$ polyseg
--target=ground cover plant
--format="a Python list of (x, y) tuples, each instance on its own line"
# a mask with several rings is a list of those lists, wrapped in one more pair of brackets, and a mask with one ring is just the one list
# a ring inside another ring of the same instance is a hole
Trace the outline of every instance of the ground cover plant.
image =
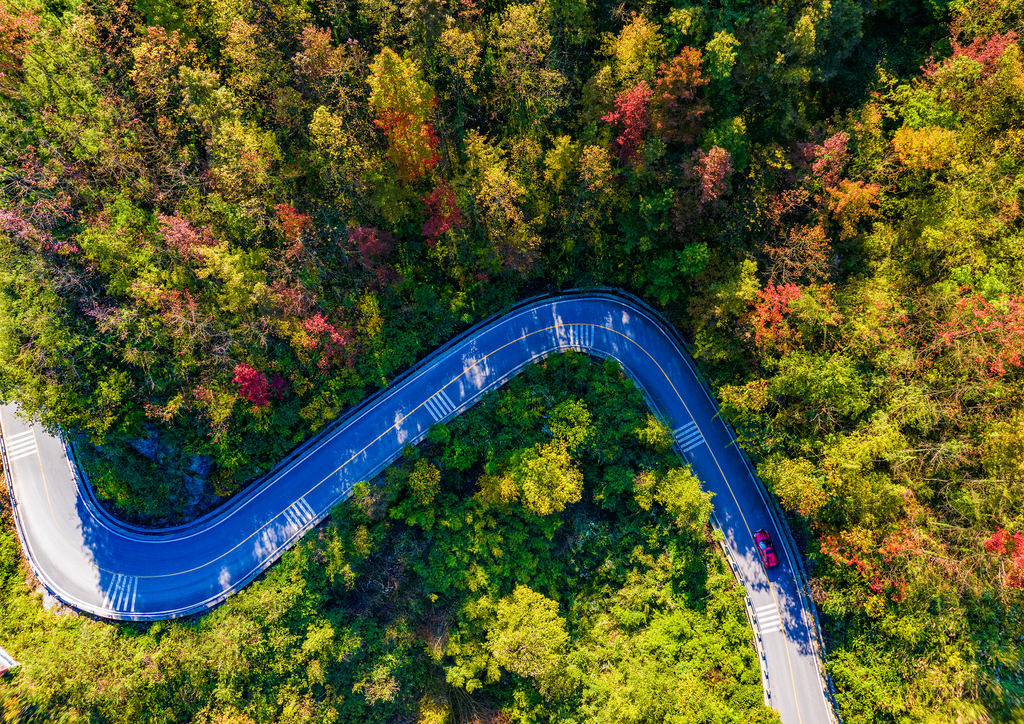
[(0, 536), (4, 581), (0, 633), (26, 662), (0, 688), (7, 720), (31, 722), (76, 721), (144, 722), (395, 721), (519, 721), (696, 720), (721, 722), (778, 721), (762, 702), (760, 672), (739, 588), (709, 530), (710, 497), (670, 450), (670, 433), (647, 412), (643, 397), (614, 363), (601, 363), (570, 353), (534, 367), (447, 426), (437, 424), (426, 441), (344, 504), (253, 585), (204, 618), (186, 622), (121, 625), (47, 613), (24, 585), (15, 536), (9, 525)]
[[(78, 450), (99, 494), (118, 516), (154, 525), (193, 517), (240, 492), (294, 446), (458, 331), (536, 291), (594, 284), (622, 286), (658, 306), (686, 338), (801, 543), (826, 636), (826, 660), (844, 722), (1013, 721), (1023, 715), (1021, 596), (1024, 589), (1024, 316), (1021, 193), (1024, 101), (1019, 0), (820, 0), (670, 2), (417, 0), (37, 2), (0, 0), (0, 396), (78, 435)], [(538, 506), (536, 468), (552, 465), (571, 489), (568, 446), (544, 445), (517, 458), (510, 478), (500, 466), (482, 472), (490, 501)], [(409, 477), (428, 489), (433, 472), (412, 462)], [(398, 499), (393, 504), (425, 521), (430, 511)]]

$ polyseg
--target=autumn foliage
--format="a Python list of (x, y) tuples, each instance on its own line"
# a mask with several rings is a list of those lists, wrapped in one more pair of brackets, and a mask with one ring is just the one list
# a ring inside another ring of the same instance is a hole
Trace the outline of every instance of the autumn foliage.
[(251, 403), (257, 408), (268, 406), (271, 389), (266, 376), (264, 372), (245, 364), (235, 365), (233, 381), (239, 388), (239, 396)]
[(215, 244), (209, 229), (196, 229), (186, 220), (176, 216), (159, 215), (158, 220), (165, 243), (183, 257), (194, 260), (201, 258), (198, 250)]
[(371, 90), (370, 103), (375, 113), (375, 122), (388, 138), (389, 157), (402, 180), (409, 182), (416, 180), (437, 163), (438, 159), (435, 151), (439, 142), (429, 119), (435, 105), (434, 90), (422, 78), (418, 65), (413, 60), (404, 60), (387, 47), (374, 60), (368, 80)]
[(612, 143), (612, 149), (622, 164), (634, 168), (639, 168), (642, 164), (640, 157), (640, 148), (646, 134), (652, 126), (650, 103), (654, 93), (644, 80), (631, 89), (624, 91), (616, 97), (614, 110), (601, 118), (606, 122), (617, 126), (619, 130)]
[(672, 61), (661, 65), (653, 87), (652, 114), (655, 131), (666, 141), (689, 145), (695, 142), (701, 130), (710, 107), (701, 96), (702, 89), (710, 80), (701, 74), (702, 54), (697, 50), (686, 46)]
[(16, 11), (6, 2), (0, 5), (0, 89), (12, 88), (10, 75), (21, 71), (24, 58), (40, 28), (40, 18), (26, 10)]
[(427, 207), (429, 216), (423, 226), (422, 235), (428, 238), (431, 243), (435, 243), (446, 232), (464, 227), (465, 223), (458, 205), (454, 191), (450, 185), (446, 184), (435, 189), (428, 195), (422, 198)]
[[(1024, 625), (1008, 612), (1020, 610), (1024, 368), (1024, 195), (1024, 58), (1020, 7), (1004, 0), (610, 4), (583, 2), (379, 1), (296, 3), (0, 2), (0, 398), (80, 439), (116, 512), (141, 523), (185, 522), (266, 473), (294, 447), (470, 325), (542, 290), (613, 285), (654, 303), (687, 340), (763, 479), (787, 511), (810, 574), (839, 714), (845, 722), (1012, 721)], [(346, 641), (382, 641), (361, 613), (358, 632), (296, 627), (296, 679), (254, 704), (266, 667), (224, 674), (226, 699), (255, 717), (353, 721), (467, 718), (464, 682), (481, 683), (468, 708), (493, 701), (496, 719), (666, 718), (662, 712), (625, 708), (667, 702), (641, 661), (612, 686), (624, 709), (582, 708), (562, 690), (533, 691), (525, 680), (478, 681), (489, 654), (438, 648), (427, 667), (456, 702), (445, 711), (415, 713), (421, 693), (408, 669), (372, 663), (370, 642), (347, 654)], [(539, 535), (582, 572), (601, 529), (622, 530), (610, 511), (636, 494), (656, 507), (662, 476), (627, 462), (636, 421), (616, 416), (608, 444), (569, 459), (553, 448), (492, 471), (489, 443), (518, 437), (539, 408), (527, 397), (484, 435), (451, 434), (444, 453), (405, 482), (424, 505), (412, 527), (438, 521), (446, 494), (458, 501), (451, 518), (463, 520), (481, 480), (507, 505), (512, 482), (534, 515), (545, 510), (544, 488), (584, 489), (563, 528)], [(358, 582), (360, 595), (401, 578), (405, 552), (392, 533), (353, 546), (311, 542), (311, 568), (346, 598), (358, 558), (386, 574)], [(384, 655), (446, 637), (452, 626), (492, 627), (494, 608), (460, 609), (438, 582), (438, 600), (404, 619), (433, 629), (428, 637), (391, 627)], [(77, 686), (90, 703), (33, 713), (39, 720), (138, 718), (131, 685), (116, 677)], [(459, 524), (509, 559), (540, 561), (511, 538), (508, 510), (501, 525)], [(672, 660), (665, 692), (677, 691), (680, 669), (720, 686), (732, 649), (702, 668)], [(164, 450), (192, 451), (211, 465), (204, 479), (188, 454), (160, 454), (159, 468), (135, 448), (155, 428)], [(683, 719), (759, 720), (764, 713), (705, 709), (693, 696)], [(615, 620), (615, 636), (656, 630), (647, 611)], [(674, 533), (651, 543), (679, 585)], [(36, 707), (38, 664), (10, 682)], [(619, 566), (602, 574), (611, 591), (635, 590)], [(200, 720), (215, 706), (205, 699), (167, 717)], [(327, 689), (344, 693), (342, 709), (320, 708)], [(718, 621), (744, 647), (742, 603), (736, 625)], [(728, 698), (759, 703), (756, 668), (748, 691)], [(477, 592), (514, 588), (475, 578)], [(595, 398), (594, 418), (620, 413)], [(618, 469), (597, 474), (609, 449)], [(437, 524), (427, 538), (463, 534)], [(453, 577), (468, 564), (437, 566)]]
[(794, 331), (789, 323), (788, 318), (792, 310), (791, 304), (805, 295), (799, 285), (788, 283), (777, 286), (770, 285), (757, 292), (757, 299), (750, 317), (755, 343), (769, 348), (788, 349), (794, 344)]
[(999, 305), (993, 304), (978, 293), (958, 299), (949, 317), (939, 328), (937, 339), (938, 344), (952, 352), (972, 369), (996, 377), (1006, 376), (1012, 368), (1024, 367), (1024, 296), (1014, 295), (1007, 298)]
[(326, 372), (332, 363), (337, 360), (345, 364), (351, 364), (353, 360), (353, 351), (351, 347), (354, 337), (352, 330), (340, 324), (333, 324), (329, 323), (323, 313), (319, 312), (303, 321), (302, 326), (306, 336), (302, 345), (308, 350), (315, 350), (320, 354), (317, 364), (321, 371)]
[(1011, 535), (1006, 529), (998, 529), (983, 544), (986, 551), (1002, 558), (1001, 562), (1003, 570), (1003, 583), (1010, 588), (1024, 588), (1024, 534), (1018, 531)]

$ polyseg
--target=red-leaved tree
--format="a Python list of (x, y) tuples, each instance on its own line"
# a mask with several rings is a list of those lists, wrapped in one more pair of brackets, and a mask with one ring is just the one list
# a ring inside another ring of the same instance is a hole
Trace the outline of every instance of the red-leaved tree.
[(66, 255), (81, 253), (80, 249), (74, 240), (55, 238), (47, 231), (30, 223), (15, 211), (7, 210), (0, 210), (0, 230), (10, 233), (15, 240), (35, 247), (43, 251)]
[(466, 226), (457, 203), (455, 193), (449, 184), (443, 184), (422, 199), (427, 206), (429, 215), (423, 227), (422, 235), (428, 238), (428, 244), (434, 245), (441, 236), (448, 231)]
[(602, 117), (605, 122), (618, 125), (621, 130), (612, 143), (612, 150), (622, 163), (635, 169), (641, 166), (639, 151), (645, 135), (651, 127), (650, 103), (653, 96), (651, 88), (644, 80), (635, 86), (619, 94), (615, 100), (615, 110)]
[(844, 132), (839, 132), (825, 140), (823, 144), (814, 147), (814, 160), (811, 167), (812, 175), (819, 180), (826, 189), (834, 187), (838, 184), (840, 176), (850, 156), (848, 149), (849, 135)]
[(408, 182), (416, 180), (437, 163), (436, 149), (440, 143), (429, 120), (436, 103), (433, 89), (423, 78), (418, 64), (413, 60), (404, 60), (390, 48), (384, 48), (374, 61), (367, 81), (371, 88), (370, 103), (375, 113), (375, 124), (383, 130), (388, 139), (388, 156), (396, 168), (399, 179)]
[(1017, 33), (1010, 31), (1005, 33), (975, 38), (969, 45), (964, 45), (956, 39), (951, 39), (952, 56), (939, 65), (931, 58), (922, 69), (925, 77), (930, 78), (934, 76), (939, 69), (953, 63), (957, 57), (962, 57), (978, 63), (982, 66), (982, 76), (986, 78), (994, 74), (998, 67), (999, 60), (1007, 48), (1017, 41)]
[(778, 286), (770, 285), (757, 292), (758, 299), (750, 318), (755, 337), (755, 343), (763, 347), (774, 347), (782, 351), (786, 350), (795, 339), (797, 332), (790, 327), (787, 321), (791, 303), (804, 296), (802, 288), (795, 284), (784, 284)]
[(702, 56), (699, 50), (686, 47), (671, 62), (662, 64), (654, 84), (652, 107), (652, 115), (657, 133), (667, 142), (675, 142), (688, 145), (693, 143), (701, 132), (704, 117), (711, 107), (698, 95), (710, 79), (701, 75)]
[(239, 395), (257, 407), (263, 407), (269, 404), (269, 395), (271, 390), (266, 375), (262, 371), (242, 363), (235, 366), (233, 382), (239, 386)]
[(278, 223), (287, 242), (294, 243), (302, 240), (304, 236), (308, 233), (312, 225), (309, 217), (298, 212), (290, 204), (278, 204), (274, 207), (277, 215)]
[(997, 306), (977, 293), (958, 300), (949, 318), (940, 326), (937, 341), (939, 345), (953, 352), (962, 363), (984, 371), (992, 378), (1007, 375), (1007, 366), (1024, 367), (1024, 296), (1010, 296)]
[(374, 227), (356, 225), (348, 228), (348, 237), (350, 246), (349, 253), (349, 266), (353, 266), (358, 261), (367, 271), (375, 271), (378, 265), (390, 257), (395, 248), (396, 240), (392, 234)]
[(352, 330), (348, 327), (331, 324), (321, 312), (303, 320), (303, 328), (307, 335), (303, 345), (306, 349), (320, 351), (318, 366), (322, 371), (326, 371), (333, 360), (340, 359), (346, 364), (351, 365), (353, 361), (351, 351), (349, 347), (354, 338)]
[(209, 229), (196, 229), (186, 220), (176, 216), (159, 215), (158, 220), (159, 226), (166, 244), (175, 250), (183, 257), (190, 259), (200, 259), (198, 248), (211, 246), (215, 244)]
[(693, 164), (691, 172), (694, 178), (698, 181), (699, 191), (698, 208), (702, 208), (706, 205), (718, 199), (727, 189), (727, 181), (733, 170), (730, 153), (722, 148), (714, 145), (707, 153), (698, 148), (693, 154)]
[(1011, 535), (1004, 529), (999, 529), (988, 539), (983, 544), (987, 552), (1001, 556), (1006, 558), (1003, 581), (1008, 588), (1024, 588), (1024, 534), (1016, 532)]
[(12, 12), (8, 3), (0, 3), (0, 88), (7, 88), (10, 81), (8, 77), (20, 73), (25, 55), (28, 53), (32, 40), (38, 35), (40, 27), (40, 18), (28, 11)]

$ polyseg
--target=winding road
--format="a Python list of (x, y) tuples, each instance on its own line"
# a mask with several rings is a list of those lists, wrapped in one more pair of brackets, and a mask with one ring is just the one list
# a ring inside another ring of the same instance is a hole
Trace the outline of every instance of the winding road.
[[(394, 384), (351, 413), (330, 431), (289, 458), (260, 484), (214, 512), (184, 526), (156, 530), (131, 527), (117, 521), (100, 509), (85, 487), (61, 439), (16, 418), (14, 405), (0, 407), (3, 454), (22, 543), (34, 571), (50, 592), (67, 605), (104, 618), (136, 621), (174, 618), (200, 612), (219, 604), (270, 566), (359, 482), (370, 479), (400, 455), (403, 446), (423, 439), (431, 425), (462, 413), (487, 391), (499, 387), (523, 367), (554, 352), (570, 349), (615, 359), (644, 390), (654, 410), (673, 428), (678, 450), (714, 497), (715, 512), (737, 579), (747, 588), (747, 609), (760, 655), (766, 699), (787, 724), (824, 724), (834, 720), (823, 688), (814, 623), (797, 562), (749, 465), (675, 335), (663, 319), (634, 299), (611, 293), (578, 293), (531, 301), (498, 318), (482, 323), (418, 364)], [(758, 561), (752, 532), (767, 528), (780, 554), (780, 565), (767, 572)]]

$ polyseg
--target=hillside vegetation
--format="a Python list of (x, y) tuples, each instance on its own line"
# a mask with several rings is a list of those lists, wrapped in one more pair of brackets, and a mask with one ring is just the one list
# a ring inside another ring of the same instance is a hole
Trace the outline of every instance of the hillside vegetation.
[(9, 530), (0, 535), (4, 585), (0, 633), (26, 663), (0, 695), (13, 721), (198, 722), (325, 722), (564, 721), (568, 722), (649, 721), (778, 722), (762, 702), (761, 674), (744, 611), (744, 596), (709, 531), (710, 497), (670, 450), (671, 436), (647, 411), (642, 395), (612, 362), (603, 365), (570, 353), (536, 366), (447, 426), (435, 424), (428, 439), (372, 486), (364, 485), (263, 578), (199, 621), (113, 626), (41, 611), (16, 574), (16, 540)]
[[(813, 581), (828, 647), (827, 665), (844, 722), (1014, 722), (1024, 715), (1024, 255), (1020, 187), (1024, 184), (1023, 6), (1015, 0), (745, 0), (610, 3), (607, 0), (549, 0), (517, 4), (477, 0), (0, 1), (0, 397), (78, 435), (78, 452), (99, 494), (119, 516), (150, 525), (178, 521), (212, 508), (256, 479), (301, 442), (456, 332), (538, 290), (614, 284), (640, 294), (665, 312), (690, 343), (770, 489), (792, 517)], [(405, 571), (444, 536), (444, 508), (398, 491), (404, 475), (414, 488), (454, 495), (491, 513), (536, 516), (535, 525), (580, 534), (579, 521), (641, 514), (600, 510), (606, 485), (643, 510), (666, 506), (657, 485), (689, 485), (667, 462), (577, 461), (566, 440), (495, 441), (512, 431), (473, 436), (469, 428), (392, 474), (386, 514), (360, 521), (358, 505), (321, 533), (354, 555), (345, 533), (365, 529), (360, 549), (399, 557)], [(603, 562), (564, 568), (572, 546), (563, 540), (546, 553), (564, 578), (477, 583), (489, 592), (477, 619), (459, 594), (429, 604), (460, 622), (469, 654), (439, 653), (454, 713), (466, 720), (482, 716), (473, 683), (502, 668), (500, 633), (520, 609), (551, 612), (551, 641), (563, 641), (557, 617), (599, 630), (601, 610), (568, 617), (575, 592), (601, 573)], [(757, 720), (742, 635), (693, 651), (655, 613), (687, 609), (693, 599), (646, 608), (632, 629), (629, 616), (614, 623), (644, 662), (669, 660), (709, 688), (707, 721)], [(512, 672), (486, 705), (518, 722), (566, 720), (605, 711), (627, 721), (669, 721), (678, 712), (640, 710), (655, 681), (630, 689), (627, 675), (598, 687), (585, 663), (554, 678), (576, 683), (568, 699), (542, 676)], [(637, 578), (610, 578), (608, 596), (681, 595), (690, 559), (707, 569), (707, 581), (720, 581), (720, 562), (698, 535), (681, 531), (701, 521), (698, 508), (650, 523), (669, 532), (609, 555)], [(321, 561), (307, 543), (262, 583), (195, 626), (143, 630), (7, 614), (5, 626), (31, 620), (20, 636), (61, 627), (156, 648), (159, 635), (212, 647), (219, 623), (286, 580), (307, 591)], [(210, 662), (162, 668), (143, 662), (79, 681), (81, 699), (51, 691), (57, 680), (26, 670), (15, 679), (22, 701), (69, 703), (68, 718), (121, 697), (139, 668), (189, 677)], [(291, 701), (320, 697), (284, 676), (242, 689), (274, 703), (223, 698), (255, 721), (284, 720)], [(414, 639), (393, 620), (418, 626), (440, 614), (391, 590), (374, 647)], [(301, 645), (266, 618), (219, 640), (253, 641), (270, 660)], [(502, 537), (472, 552), (542, 565), (536, 537)], [(536, 470), (557, 472), (564, 510), (542, 509)], [(570, 405), (599, 389), (544, 397), (545, 416), (583, 413)], [(728, 584), (699, 615), (736, 616)], [(390, 520), (417, 532), (420, 548), (401, 548)], [(202, 698), (168, 720), (187, 720), (216, 699)], [(339, 682), (365, 700), (364, 674)], [(182, 679), (163, 691), (207, 691)], [(503, 561), (458, 569), (474, 577)], [(632, 427), (612, 421), (596, 440)], [(706, 651), (730, 650), (728, 666)]]

